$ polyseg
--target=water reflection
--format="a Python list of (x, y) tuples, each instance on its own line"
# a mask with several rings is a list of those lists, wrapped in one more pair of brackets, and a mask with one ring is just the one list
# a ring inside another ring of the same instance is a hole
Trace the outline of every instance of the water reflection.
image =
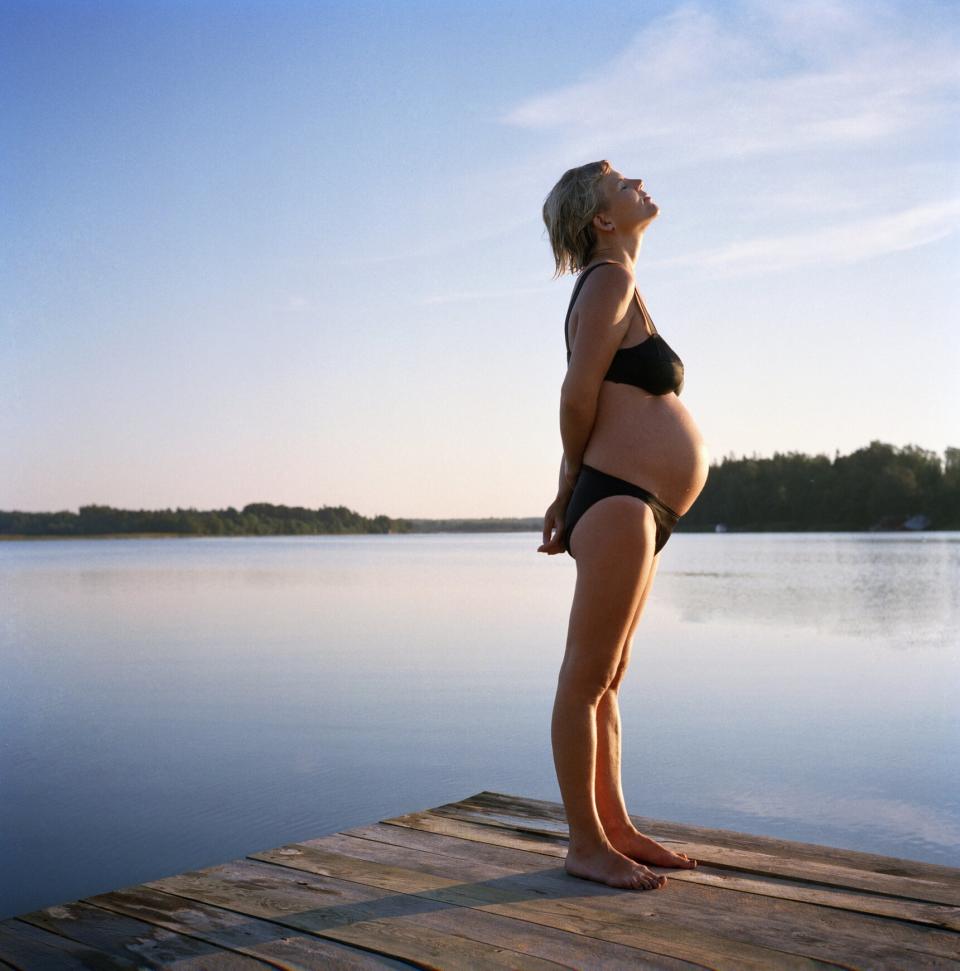
[(727, 534), (719, 537), (689, 536), (690, 543), (678, 545), (660, 568), (658, 596), (669, 598), (683, 621), (701, 624), (724, 620), (793, 628), (871, 638), (891, 649), (925, 646), (945, 648), (957, 646), (960, 627), (960, 541), (955, 534), (889, 535), (867, 534)]
[[(900, 839), (915, 845), (935, 846), (944, 845), (960, 845), (960, 822), (955, 815), (907, 799), (855, 793), (845, 793), (786, 783), (776, 787), (742, 785), (716, 793), (721, 804), (742, 813), (764, 819), (773, 818), (807, 824), (815, 818), (820, 824), (844, 829), (898, 834)], [(911, 857), (912, 853), (904, 852), (903, 856)]]
[[(0, 831), (18, 835), (0, 847), (0, 916), (98, 892), (457, 799), (487, 789), (558, 801), (548, 726), (576, 573), (571, 558), (537, 555), (538, 534), (521, 534), (141, 540), (0, 543), (3, 677), (0, 681)], [(622, 689), (624, 786), (629, 808), (639, 814), (960, 865), (960, 717), (957, 710), (960, 535), (679, 534), (667, 545)]]

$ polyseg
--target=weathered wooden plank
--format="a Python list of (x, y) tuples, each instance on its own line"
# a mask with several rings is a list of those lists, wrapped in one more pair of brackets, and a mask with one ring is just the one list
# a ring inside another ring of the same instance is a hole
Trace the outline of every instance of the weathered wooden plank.
[[(897, 919), (956, 931), (960, 929), (960, 908), (876, 895), (748, 874), (741, 875), (734, 871), (717, 872), (705, 866), (689, 871), (658, 867), (652, 869), (667, 876), (668, 880), (677, 880), (742, 892), (752, 893)], [(480, 842), (428, 831), (379, 823), (345, 830), (341, 835), (368, 839), (446, 855), (469, 858), (499, 865), (510, 865), (530, 871), (542, 869), (544, 854), (563, 859), (566, 850), (549, 843), (543, 854), (492, 843)], [(306, 840), (302, 845), (313, 846), (314, 840)]]
[[(729, 942), (778, 949), (806, 957), (854, 962), (864, 956), (881, 961), (899, 961), (908, 953), (915, 968), (936, 966), (941, 958), (960, 958), (960, 934), (924, 929), (863, 914), (823, 908), (804, 903), (750, 895), (726, 894), (722, 890), (685, 884), (668, 894), (666, 889), (643, 893), (621, 891), (567, 876), (559, 866), (526, 873), (514, 867), (502, 867), (399, 847), (338, 835), (252, 855), (253, 859), (264, 859), (396, 891), (423, 894), (474, 907), (535, 897), (537, 910), (575, 894), (592, 896), (588, 915), (593, 918), (611, 908), (631, 917), (638, 911), (670, 925), (673, 936), (681, 934), (694, 943), (705, 927)], [(709, 962), (719, 943), (712, 938), (708, 948), (698, 953), (664, 952), (688, 960)], [(790, 943), (793, 937), (799, 939), (800, 947)]]
[[(807, 957), (788, 946), (782, 948), (782, 935), (769, 934), (769, 945), (730, 934), (730, 915), (717, 915), (709, 906), (696, 918), (691, 919), (684, 902), (673, 907), (675, 919), (665, 919), (657, 910), (655, 899), (665, 897), (664, 890), (641, 893), (620, 890), (550, 872), (519, 874), (508, 868), (456, 860), (452, 867), (415, 851), (405, 866), (367, 860), (300, 844), (253, 855), (254, 859), (272, 860), (283, 866), (397, 892), (519, 918), (534, 924), (549, 925), (588, 937), (617, 942), (713, 968), (746, 969), (837, 967), (831, 960), (821, 961)], [(604, 906), (615, 898), (625, 898), (631, 902), (625, 911), (613, 912)], [(743, 932), (747, 922), (739, 918), (737, 930)], [(376, 847), (371, 841), (358, 841)]]
[(668, 878), (665, 888), (648, 892), (625, 891), (570, 877), (562, 869), (569, 839), (562, 804), (484, 791), (459, 802), (255, 854), (240, 860), (0, 921), (0, 969), (170, 967), (207, 969), (249, 967), (343, 971), (412, 967), (482, 970), (488, 968), (688, 971), (706, 967), (732, 971), (788, 971), (793, 968), (960, 969), (960, 869), (842, 849), (633, 816), (637, 828), (701, 861), (695, 871), (650, 867)]
[[(461, 901), (447, 902), (440, 897), (427, 894), (408, 895), (390, 894), (398, 904), (398, 911), (408, 915), (409, 919), (449, 932), (462, 934), (474, 940), (488, 942), (497, 946), (513, 947), (526, 953), (561, 961), (572, 960), (575, 967), (605, 968), (610, 967), (687, 969), (701, 966), (653, 952), (646, 953), (632, 942), (623, 946), (610, 944), (598, 939), (586, 942), (562, 930), (552, 934), (546, 926), (532, 927), (529, 921), (460, 906)], [(341, 881), (336, 876), (324, 877), (317, 874), (317, 879), (325, 879), (327, 887), (350, 888), (354, 893), (358, 890), (377, 891), (378, 887), (367, 887), (354, 881)], [(291, 875), (305, 872), (290, 868)], [(431, 909), (425, 909), (425, 901), (431, 901)], [(443, 909), (432, 910), (436, 905)]]
[(136, 956), (143, 967), (212, 968), (260, 968), (264, 967), (326, 969), (333, 971), (366, 971), (409, 968), (410, 965), (308, 935), (291, 934), (287, 928), (192, 902), (138, 885), (72, 903), (44, 909), (24, 916), (38, 926), (110, 952)]
[[(714, 829), (691, 824), (631, 815), (631, 819), (638, 828), (662, 842), (687, 842), (760, 852), (770, 855), (781, 855), (793, 860), (814, 860), (820, 862), (834, 862), (850, 868), (941, 883), (960, 890), (960, 868), (836, 847), (721, 829)], [(567, 834), (563, 804), (513, 795), (484, 791), (458, 802), (439, 807), (431, 811), (442, 812), (449, 806), (487, 810), (507, 816), (525, 817), (556, 824), (555, 832)]]
[(383, 825), (391, 825), (451, 836), (484, 844), (510, 847), (560, 858), (565, 856), (569, 845), (567, 837), (511, 827), (486, 825), (463, 821), (453, 816), (435, 814), (430, 809), (406, 814), (381, 821)]
[[(572, 962), (573, 967), (588, 966), (592, 969), (611, 967), (688, 969), (703, 966), (653, 952), (645, 952), (638, 948), (595, 939), (585, 940), (579, 934), (542, 925), (533, 929), (528, 921), (479, 909), (450, 905), (445, 904), (442, 910), (409, 914), (410, 919), (425, 923), (437, 930), (467, 934), (471, 939), (502, 947), (508, 947), (561, 963)], [(462, 878), (464, 859), (455, 871), (457, 882)], [(281, 859), (289, 855), (281, 847), (278, 852)], [(260, 860), (260, 854), (254, 854), (249, 858)], [(336, 874), (324, 874), (335, 880)]]
[[(960, 903), (960, 890), (941, 882), (869, 871), (832, 862), (825, 863), (811, 859), (795, 860), (785, 855), (771, 855), (750, 850), (683, 841), (670, 841), (671, 848), (680, 849), (699, 863), (722, 869), (733, 869), (765, 876), (797, 879), (836, 887), (866, 891), (957, 907)], [(566, 843), (567, 832), (564, 825), (562, 832), (541, 830), (517, 817), (487, 814), (458, 808), (445, 807), (445, 811), (428, 810), (429, 814), (495, 830), (500, 829), (517, 832), (525, 832), (535, 837), (542, 835)], [(403, 825), (405, 816), (383, 821), (390, 824)], [(474, 831), (473, 838), (483, 838), (485, 832), (481, 829)], [(659, 840), (659, 835), (649, 828), (643, 832)], [(423, 814), (409, 814), (411, 818), (420, 820)], [(535, 844), (529, 844), (527, 848), (532, 850)]]
[(142, 921), (130, 919), (98, 908), (84, 901), (76, 901), (20, 915), (19, 919), (44, 930), (123, 958), (143, 968), (163, 968), (175, 964), (183, 968), (217, 968), (227, 971), (232, 967), (263, 970), (264, 963), (236, 954), (225, 954), (224, 949), (174, 933), (167, 932)]
[[(715, 830), (667, 821), (631, 816), (638, 827), (665, 843), (681, 846), (703, 844), (783, 856), (792, 861), (803, 860), (836, 862), (845, 867), (940, 884), (960, 892), (960, 869), (910, 860), (724, 830)], [(568, 832), (562, 804), (482, 792), (476, 796), (429, 810), (437, 814), (469, 819), (479, 824), (511, 826), (566, 838)]]
[[(258, 904), (267, 901), (272, 909), (280, 903), (287, 914), (270, 919), (301, 923), (307, 921), (316, 933), (318, 920), (324, 928), (349, 920), (351, 928), (389, 917), (394, 925), (404, 916), (412, 921), (408, 929), (414, 937), (423, 931), (424, 918), (448, 910), (470, 938), (476, 933), (468, 898), (455, 891), (427, 891), (412, 895), (382, 891), (370, 899), (371, 886), (302, 870), (251, 861), (246, 865), (259, 867), (257, 883), (265, 889)], [(547, 916), (535, 913), (502, 914), (524, 922), (531, 946), (535, 946), (544, 925), (571, 932), (568, 938), (570, 948), (563, 961), (564, 966), (593, 968), (606, 940), (636, 949), (636, 954), (620, 967), (674, 967), (657, 955), (670, 958), (675, 947), (669, 926), (645, 935), (655, 946), (646, 947), (640, 942), (636, 914), (624, 919), (607, 917), (602, 920)], [(689, 961), (696, 965), (733, 971), (833, 967), (837, 965), (799, 959), (780, 951), (736, 945), (736, 961), (723, 958), (724, 939), (716, 937), (709, 961)], [(187, 884), (177, 878), (165, 878), (164, 885), (175, 880), (172, 891), (227, 906), (247, 907), (245, 902), (236, 903), (236, 882), (248, 878), (235, 863), (212, 869), (220, 871), (218, 880), (199, 871), (200, 880)], [(473, 956), (464, 962), (459, 951), (449, 947), (435, 955), (422, 953), (433, 957), (441, 968), (484, 968), (492, 965)], [(345, 896), (351, 901), (365, 891), (367, 902), (308, 910), (319, 894)], [(527, 966), (516, 951), (510, 951), (504, 965), (511, 967)]]
[(563, 965), (504, 947), (472, 939), (469, 933), (431, 927), (427, 916), (452, 907), (447, 903), (400, 894), (384, 894), (347, 881), (319, 879), (308, 873), (249, 860), (238, 861), (153, 881), (145, 886), (265, 919), (285, 926), (356, 945), (423, 966), (450, 969), (530, 969), (534, 971), (554, 971)]
[[(382, 850), (366, 851), (358, 848), (364, 845), (348, 842), (350, 837), (338, 835), (297, 845), (314, 846), (330, 851), (343, 853), (372, 861), (419, 869), (426, 863), (425, 872), (464, 879), (483, 879), (484, 871), (472, 872), (462, 864), (446, 865), (446, 855), (426, 857), (422, 849), (402, 850), (385, 855)], [(777, 898), (763, 902), (742, 902), (727, 894), (709, 894), (704, 917), (715, 917), (718, 909), (736, 909), (737, 914), (749, 919), (750, 925), (769, 919), (769, 913), (783, 913), (787, 927), (793, 922), (799, 922), (800, 926), (810, 926), (809, 902), (802, 902), (792, 917), (790, 907), (781, 907)], [(960, 936), (949, 932), (931, 935), (924, 927), (913, 927), (898, 921), (895, 937), (904, 946), (930, 950), (949, 956), (957, 955), (957, 946)], [(814, 919), (833, 926), (833, 933), (871, 940), (878, 934), (875, 915), (866, 915), (854, 908), (843, 908), (851, 913), (818, 913)], [(568, 877), (560, 867), (545, 870), (534, 862), (527, 866), (507, 863), (508, 870), (515, 873), (538, 872), (579, 884), (584, 882)], [(694, 875), (697, 871), (680, 871), (654, 867), (659, 872), (685, 877)], [(716, 874), (714, 885), (723, 889), (724, 874)], [(690, 901), (683, 900), (683, 912), (692, 913)], [(698, 891), (698, 899), (704, 899), (705, 886)], [(622, 891), (614, 891), (614, 896), (622, 896)], [(482, 863), (473, 856), (471, 862)], [(703, 877), (710, 872), (704, 869)]]
[(21, 922), (14, 918), (0, 922), (0, 958), (19, 971), (71, 971), (77, 969), (104, 971), (123, 971), (140, 967), (136, 963), (72, 941)]

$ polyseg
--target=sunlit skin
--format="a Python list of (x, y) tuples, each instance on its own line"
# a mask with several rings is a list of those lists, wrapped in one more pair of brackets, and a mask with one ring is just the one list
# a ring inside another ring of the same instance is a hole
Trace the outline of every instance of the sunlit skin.
[[(570, 544), (579, 571), (552, 723), (554, 755), (570, 828), (570, 844), (564, 867), (569, 874), (615, 886), (639, 890), (664, 888), (667, 880), (646, 866), (693, 869), (698, 862), (665, 847), (636, 829), (625, 806), (621, 781), (621, 728), (618, 694), (629, 660), (633, 639), (661, 557), (653, 554), (654, 522), (649, 506), (632, 496), (611, 496), (592, 505), (582, 516)], [(655, 396), (633, 386), (604, 382), (598, 392), (597, 417), (581, 461), (648, 488), (682, 515), (692, 505), (705, 482), (707, 459), (698, 430), (676, 395)], [(598, 242), (590, 264), (612, 259), (633, 272), (647, 228), (660, 212), (639, 179), (627, 178), (615, 169), (602, 178), (606, 207), (592, 219)], [(562, 478), (557, 497), (545, 515), (542, 552), (551, 555), (565, 552), (561, 544), (564, 513), (577, 476), (575, 472)], [(631, 304), (629, 325), (621, 346), (636, 344), (650, 335), (640, 310)]]

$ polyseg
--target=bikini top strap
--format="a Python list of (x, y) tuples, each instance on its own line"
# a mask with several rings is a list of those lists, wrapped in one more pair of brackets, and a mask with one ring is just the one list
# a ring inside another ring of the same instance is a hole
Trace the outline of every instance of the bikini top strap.
[(649, 324), (653, 335), (658, 335), (658, 332), (654, 323), (637, 288), (635, 288), (635, 292), (643, 317)]
[(618, 262), (611, 260), (597, 263), (580, 273), (573, 290), (567, 312), (564, 324), (564, 333), (568, 360), (572, 353), (569, 340), (567, 329), (571, 312), (577, 296), (586, 278), (592, 271), (600, 266)]

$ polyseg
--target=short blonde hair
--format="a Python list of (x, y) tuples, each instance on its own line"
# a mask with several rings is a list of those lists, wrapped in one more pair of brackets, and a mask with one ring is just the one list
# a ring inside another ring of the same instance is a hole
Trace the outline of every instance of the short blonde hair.
[(569, 272), (573, 273), (581, 270), (589, 263), (596, 245), (596, 236), (592, 223), (593, 217), (608, 204), (602, 186), (602, 178), (613, 170), (607, 160), (584, 164), (566, 171), (547, 196), (543, 205), (543, 219), (547, 229), (556, 267), (554, 278)]

